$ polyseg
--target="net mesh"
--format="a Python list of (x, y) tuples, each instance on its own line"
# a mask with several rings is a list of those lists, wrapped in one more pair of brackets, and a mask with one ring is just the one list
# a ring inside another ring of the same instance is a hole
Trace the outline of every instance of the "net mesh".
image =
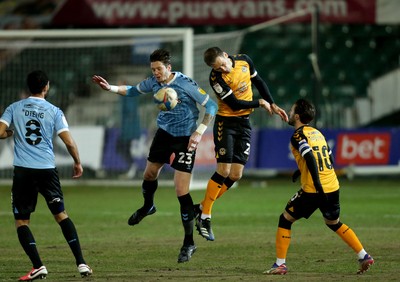
[[(48, 100), (59, 107), (65, 112), (70, 126), (102, 126), (108, 129), (118, 129), (119, 138), (113, 144), (118, 147), (128, 147), (123, 151), (108, 154), (104, 153), (101, 167), (88, 177), (114, 177), (129, 170), (129, 160), (121, 156), (130, 154), (129, 158), (140, 158), (145, 161), (151, 139), (141, 137), (141, 130), (145, 129), (150, 137), (156, 128), (156, 119), (157, 111), (151, 98), (146, 95), (125, 107), (122, 99), (103, 91), (91, 82), (92, 74), (104, 76), (110, 83), (118, 85), (123, 84), (133, 85), (151, 75), (148, 58), (153, 49), (164, 48), (170, 50), (173, 57), (173, 70), (183, 71), (184, 65), (184, 36), (156, 34), (151, 36), (135, 35), (114, 36), (109, 34), (88, 37), (65, 36), (13, 38), (0, 39), (0, 83), (7, 86), (2, 89), (0, 112), (9, 104), (28, 95), (25, 84), (26, 74), (35, 69), (45, 70), (49, 74), (51, 89)], [(286, 107), (292, 102), (288, 97), (287, 90), (275, 86), (282, 82), (276, 73), (284, 65), (294, 61), (286, 51), (291, 39), (281, 39), (284, 26), (278, 22), (261, 28), (245, 29), (237, 31), (193, 35), (193, 77), (208, 93), (212, 93), (208, 80), (210, 69), (203, 61), (203, 51), (212, 46), (217, 46), (230, 54), (245, 53), (252, 57), (258, 71), (266, 80), (275, 99), (280, 106)], [(214, 168), (214, 162), (212, 138), (206, 141), (207, 148), (199, 153), (207, 155), (208, 164), (196, 168), (195, 180), (208, 179)], [(261, 111), (255, 111), (252, 118), (253, 127), (282, 127), (282, 122), (277, 118), (269, 118)], [(269, 52), (269, 46), (279, 44), (281, 53)], [(305, 50), (310, 47), (309, 42), (301, 41)], [(307, 51), (303, 51), (304, 63), (307, 63)], [(121, 136), (128, 145), (119, 144)], [(135, 177), (140, 178), (140, 174), (134, 173)], [(144, 167), (143, 162), (138, 169)], [(310, 32), (304, 27), (305, 33)]]
[[(151, 75), (149, 64), (149, 56), (154, 49), (161, 48), (172, 50), (174, 66), (177, 70), (183, 70), (184, 34), (166, 35), (160, 34), (149, 36), (99, 36), (88, 39), (83, 37), (53, 36), (18, 38), (9, 37), (0, 39), (0, 82), (3, 86), (0, 103), (0, 115), (10, 103), (29, 96), (26, 84), (26, 75), (33, 70), (38, 69), (44, 70), (48, 74), (50, 81), (50, 91), (47, 99), (64, 111), (71, 129), (97, 126), (105, 128), (104, 143), (96, 143), (91, 140), (101, 136), (87, 136), (85, 140), (79, 140), (79, 146), (86, 170), (85, 177), (114, 177), (130, 170), (130, 164), (134, 158), (140, 159), (143, 169), (149, 144), (149, 140), (143, 136), (142, 131), (146, 130), (146, 136), (151, 135), (155, 128), (157, 111), (151, 96), (138, 97), (134, 103), (124, 103), (120, 97), (102, 90), (90, 81), (94, 74), (103, 76), (112, 84), (120, 85), (122, 84), (133, 85)], [(7, 139), (0, 148), (0, 155), (2, 160), (0, 176), (9, 178), (12, 167), (12, 141)], [(94, 154), (87, 158), (83, 156), (97, 144), (104, 155), (93, 158)], [(71, 176), (70, 167), (71, 161), (69, 157), (69, 162), (64, 169), (63, 165), (57, 165), (62, 176)], [(56, 161), (61, 152), (55, 138)], [(105, 148), (110, 141), (118, 149), (112, 150)], [(73, 134), (76, 140), (81, 137)], [(93, 163), (101, 163), (95, 167)], [(137, 173), (131, 173), (130, 178)]]

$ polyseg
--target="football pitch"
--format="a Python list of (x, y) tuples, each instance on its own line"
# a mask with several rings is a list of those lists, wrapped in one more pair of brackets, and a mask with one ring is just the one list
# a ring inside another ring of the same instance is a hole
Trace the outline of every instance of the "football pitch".
[[(283, 276), (268, 276), (261, 274), (275, 262), (275, 235), (279, 216), (290, 197), (298, 190), (299, 184), (287, 179), (268, 179), (263, 183), (243, 181), (217, 201), (214, 205), (212, 223), (216, 240), (212, 242), (207, 241), (195, 233), (194, 238), (198, 249), (189, 262), (181, 264), (177, 263), (178, 254), (183, 241), (183, 228), (180, 221), (179, 206), (173, 187), (158, 187), (155, 198), (157, 213), (147, 217), (137, 226), (127, 226), (127, 219), (142, 203), (141, 187), (67, 186), (63, 187), (66, 203), (66, 210), (76, 226), (86, 261), (94, 269), (93, 277), (82, 279), (78, 274), (72, 254), (51, 214), (40, 196), (36, 211), (31, 218), (31, 228), (43, 261), (49, 272), (46, 281), (262, 281), (400, 281), (400, 187), (398, 179), (387, 179), (341, 180), (341, 220), (354, 230), (366, 249), (374, 257), (375, 262), (370, 271), (360, 276), (355, 273), (358, 267), (356, 255), (336, 234), (326, 227), (318, 210), (310, 219), (297, 221), (292, 228), (292, 241), (287, 258), (288, 274)], [(10, 206), (10, 186), (0, 186), (0, 281), (15, 281), (30, 270), (31, 264), (18, 241)], [(202, 198), (205, 190), (195, 190), (190, 193), (197, 204)]]

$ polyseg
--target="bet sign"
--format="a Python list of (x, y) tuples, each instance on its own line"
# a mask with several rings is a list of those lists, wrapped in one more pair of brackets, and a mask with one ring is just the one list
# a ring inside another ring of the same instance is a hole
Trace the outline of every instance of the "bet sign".
[(391, 137), (390, 133), (383, 133), (377, 132), (375, 133), (340, 133), (337, 137), (337, 142), (335, 163), (342, 166), (351, 165), (377, 165), (388, 164), (389, 161)]

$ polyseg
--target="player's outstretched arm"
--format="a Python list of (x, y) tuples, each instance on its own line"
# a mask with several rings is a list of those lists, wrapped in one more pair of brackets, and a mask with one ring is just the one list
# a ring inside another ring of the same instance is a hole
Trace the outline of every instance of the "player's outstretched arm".
[(97, 75), (93, 75), (92, 80), (95, 84), (99, 85), (103, 90), (109, 91), (120, 95), (125, 96), (127, 92), (127, 88), (126, 86), (122, 86), (110, 85), (107, 80), (102, 77)]
[(103, 89), (109, 91), (110, 91), (110, 86), (107, 80), (102, 77), (97, 75), (93, 75), (92, 80), (92, 81), (98, 85)]

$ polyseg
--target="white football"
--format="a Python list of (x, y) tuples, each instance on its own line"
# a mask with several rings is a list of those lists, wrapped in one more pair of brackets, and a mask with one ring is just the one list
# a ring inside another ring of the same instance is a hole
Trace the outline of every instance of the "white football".
[(169, 111), (175, 108), (175, 107), (178, 103), (178, 97), (177, 92), (173, 89), (168, 87), (164, 87), (159, 90), (153, 97), (155, 102), (160, 110), (165, 111)]

